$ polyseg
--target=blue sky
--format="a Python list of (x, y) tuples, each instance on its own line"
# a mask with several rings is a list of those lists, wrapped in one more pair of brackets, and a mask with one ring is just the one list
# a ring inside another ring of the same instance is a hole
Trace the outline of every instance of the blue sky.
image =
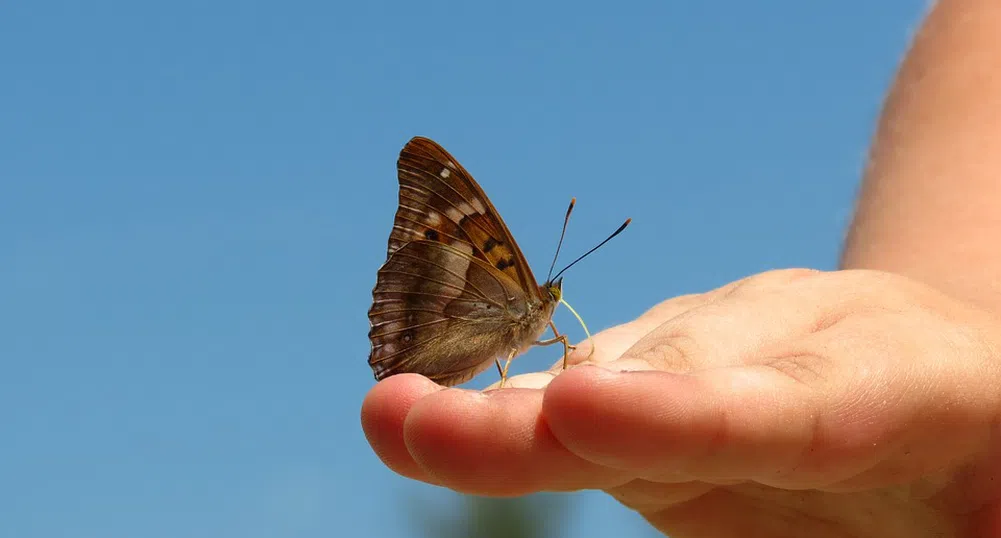
[[(705, 290), (765, 269), (795, 266), (833, 268), (881, 99), (927, 1), (841, 2), (743, 1), (569, 3), (191, 1), (156, 2), (39, 0), (0, 7), (0, 368), (0, 535), (21, 537), (322, 537), (355, 528), (359, 536), (415, 537), (404, 502), (416, 495), (448, 507), (449, 493), (398, 477), (383, 467), (366, 445), (357, 417), (363, 395), (374, 383), (368, 366), (367, 311), (396, 206), (395, 159), (404, 142), (418, 133), (440, 141), (475, 175), (506, 220), (539, 277), (546, 272), (569, 197), (579, 200), (563, 252), (565, 261), (596, 243), (629, 215), (635, 222), (624, 234), (567, 274), (563, 290), (593, 331), (627, 321), (666, 297)], [(573, 536), (645, 535), (636, 517), (595, 492), (576, 498), (570, 528)], [(547, 367), (559, 351), (536, 349), (514, 362), (516, 372)], [(583, 334), (563, 309), (555, 321), (576, 339)], [(494, 382), (489, 371), (471, 385)]]

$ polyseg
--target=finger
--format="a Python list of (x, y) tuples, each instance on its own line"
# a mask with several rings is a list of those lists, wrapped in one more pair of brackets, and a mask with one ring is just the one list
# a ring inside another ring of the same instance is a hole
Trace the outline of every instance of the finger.
[(762, 483), (787, 486), (798, 478), (790, 478), (791, 472), (813, 440), (816, 404), (811, 392), (773, 371), (751, 367), (711, 370), (695, 376), (653, 371), (619, 373), (596, 367), (582, 367), (570, 371), (554, 380), (546, 390), (543, 414), (555, 437), (573, 453), (588, 461), (660, 482), (756, 480)]
[(366, 396), (362, 404), (361, 419), (363, 430), (368, 441), (380, 459), (392, 470), (404, 476), (414, 479), (434, 483), (432, 478), (416, 463), (407, 449), (404, 439), (404, 421), (415, 403), (426, 396), (443, 390), (443, 388), (424, 377), (416, 374), (398, 374), (390, 377), (376, 384)]
[(405, 420), (404, 435), (408, 450), (422, 470), (437, 483), (464, 493), (497, 496), (521, 495), (542, 491), (559, 491), (611, 487), (622, 483), (632, 478), (619, 471), (607, 469), (572, 454), (552, 435), (547, 424), (540, 416), (543, 396), (541, 391), (529, 389), (509, 389), (485, 392), (450, 389), (427, 395), (416, 403)]
[[(568, 358), (568, 365), (575, 365), (585, 363), (603, 363), (617, 359), (636, 342), (658, 326), (661, 322), (651, 317), (641, 317), (636, 320), (604, 330), (594, 335), (589, 339), (577, 344), (577, 348), (571, 352)], [(550, 370), (557, 372), (562, 370), (562, 358), (552, 365)]]
[[(618, 359), (643, 338), (649, 335), (660, 327), (669, 324), (669, 328), (660, 331), (678, 331), (685, 321), (698, 314), (703, 332), (710, 333), (710, 341), (717, 333), (718, 327), (710, 327), (707, 321), (716, 316), (718, 324), (725, 324), (730, 331), (734, 325), (730, 319), (714, 314), (727, 308), (714, 308), (718, 303), (731, 304), (734, 300), (726, 301), (733, 296), (744, 299), (749, 296), (759, 298), (756, 302), (736, 301), (745, 303), (744, 317), (753, 320), (761, 319), (761, 309), (755, 309), (766, 292), (781, 289), (791, 283), (821, 274), (817, 271), (808, 269), (788, 269), (772, 271), (733, 282), (705, 293), (679, 296), (664, 301), (650, 309), (634, 321), (598, 333), (591, 340), (583, 342), (570, 354), (569, 364), (602, 363)], [(558, 361), (551, 370), (561, 369), (562, 361)], [(782, 326), (777, 321), (774, 326)]]
[[(873, 362), (868, 366), (805, 382), (782, 368), (760, 365), (717, 368), (686, 374), (655, 371), (621, 373), (595, 367), (577, 368), (555, 379), (547, 388), (542, 412), (554, 435), (574, 454), (593, 462), (660, 482), (706, 481), (716, 483), (746, 480), (782, 488), (816, 488), (831, 491), (849, 491), (905, 483), (936, 469), (946, 469), (972, 454), (984, 453), (990, 441), (993, 410), (998, 407), (997, 398), (971, 375), (938, 377), (902, 369), (892, 372), (882, 370)], [(958, 381), (969, 388), (962, 398), (949, 397)], [(941, 488), (942, 484), (924, 484), (930, 493)], [(987, 474), (983, 464), (978, 465), (980, 474)]]
[(752, 364), (787, 346), (788, 341), (813, 332), (841, 306), (839, 302), (844, 294), (833, 288), (816, 284), (827, 274), (809, 270), (783, 270), (753, 276), (717, 291), (712, 298), (671, 317), (648, 332), (619, 356), (632, 362), (646, 363), (659, 370), (683, 373), (709, 368)]
[[(660, 326), (726, 298), (741, 289), (757, 290), (776, 287), (818, 273), (812, 270), (782, 270), (763, 274), (736, 281), (706, 293), (683, 295), (663, 301), (650, 309), (633, 321), (601, 331), (588, 340), (577, 344), (576, 349), (570, 352), (567, 362), (568, 367), (583, 364), (599, 364), (617, 360), (616, 368), (623, 370), (640, 370), (653, 368), (644, 357), (631, 357), (637, 360), (622, 360), (623, 353), (634, 349), (639, 341), (655, 332)], [(510, 377), (505, 383), (505, 387), (542, 388), (565, 369), (562, 358), (553, 363), (548, 372), (537, 372)], [(499, 381), (490, 385), (488, 389), (499, 388)], [(752, 311), (747, 316), (759, 316), (758, 311)], [(637, 354), (650, 350), (641, 350)]]
[[(538, 389), (544, 388), (557, 375), (562, 371), (562, 367), (557, 369), (543, 372), (534, 372), (508, 377), (505, 382), (504, 389), (515, 388)], [(500, 389), (500, 379), (486, 387), (483, 391), (490, 391)]]
[[(635, 320), (601, 331), (578, 345), (570, 354), (568, 363), (572, 365), (586, 363), (602, 363), (617, 359), (637, 341), (667, 320), (704, 305), (727, 293), (735, 284), (730, 285), (707, 293), (678, 296), (661, 302), (645, 312)], [(551, 371), (562, 370), (562, 358), (552, 366)]]

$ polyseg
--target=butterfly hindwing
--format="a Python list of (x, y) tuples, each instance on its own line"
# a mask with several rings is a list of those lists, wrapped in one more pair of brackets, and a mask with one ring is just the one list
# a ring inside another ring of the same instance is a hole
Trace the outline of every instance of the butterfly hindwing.
[(495, 272), (483, 261), (457, 248), (434, 241), (420, 240), (407, 243), (395, 251), (379, 271), (370, 311), (372, 352), (369, 361), (378, 379), (404, 371), (418, 371), (439, 383), (450, 384), (464, 381), (488, 366), (510, 338), (511, 320), (524, 313), (520, 306), (526, 304), (526, 296), (506, 275)]

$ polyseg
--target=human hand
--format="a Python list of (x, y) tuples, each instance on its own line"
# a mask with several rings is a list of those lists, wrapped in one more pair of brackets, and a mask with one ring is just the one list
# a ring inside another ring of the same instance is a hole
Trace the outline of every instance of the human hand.
[[(594, 335), (595, 351), (588, 364), (510, 378), (510, 388), (483, 392), (441, 387), (416, 374), (396, 375), (375, 385), (362, 406), (362, 422), (369, 442), (386, 465), (402, 475), (468, 493), (503, 496), (540, 492), (601, 488), (672, 537), (994, 536), (1001, 532), (1001, 415), (1001, 322), (990, 315), (915, 282), (890, 274), (867, 271), (824, 272), (788, 270), (763, 273), (710, 292), (667, 300), (634, 321)], [(572, 356), (577, 362), (588, 355), (587, 343)]]

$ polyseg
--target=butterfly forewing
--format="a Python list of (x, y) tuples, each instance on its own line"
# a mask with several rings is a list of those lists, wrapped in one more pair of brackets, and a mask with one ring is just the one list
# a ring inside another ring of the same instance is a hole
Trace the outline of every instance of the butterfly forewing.
[(507, 227), (486, 195), (465, 169), (441, 146), (427, 138), (415, 137), (402, 150), (398, 161), (399, 205), (389, 242), (388, 255), (409, 242), (415, 240), (429, 240), (444, 243), (463, 250), (469, 247), (473, 256), (481, 259), (512, 278), (524, 289), (538, 295), (538, 287), (527, 262)]

